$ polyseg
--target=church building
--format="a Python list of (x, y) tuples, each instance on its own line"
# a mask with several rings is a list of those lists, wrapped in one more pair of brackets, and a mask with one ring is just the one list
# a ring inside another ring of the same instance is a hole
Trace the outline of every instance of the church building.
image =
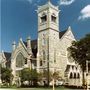
[[(59, 72), (59, 75), (64, 81), (66, 83), (69, 85), (74, 85), (81, 86), (82, 84), (82, 73), (79, 65), (77, 65), (73, 59), (74, 58), (71, 58), (67, 49), (67, 48), (71, 46), (72, 42), (75, 41), (75, 38), (72, 32), (72, 30), (70, 26), (64, 31), (60, 31), (59, 20), (59, 16), (60, 12), (59, 7), (54, 5), (49, 1), (44, 5), (40, 6), (39, 5), (37, 10), (38, 24), (38, 38), (35, 40), (31, 40), (31, 39), (29, 36), (26, 41), (27, 42), (23, 41), (20, 37), (20, 39), (17, 45), (16, 45), (15, 41), (13, 42), (12, 47), (12, 52), (7, 54), (6, 52), (2, 52), (0, 55), (3, 59), (0, 60), (6, 61), (4, 60), (8, 61), (9, 59), (10, 63), (10, 66), (9, 64), (7, 65), (11, 67), (13, 76), (14, 76), (13, 83), (19, 78), (19, 74), (22, 69), (25, 68), (32, 68), (37, 70), (37, 72), (43, 72), (46, 70), (48, 70), (54, 73), (55, 72)], [(2, 65), (5, 66), (5, 64)]]

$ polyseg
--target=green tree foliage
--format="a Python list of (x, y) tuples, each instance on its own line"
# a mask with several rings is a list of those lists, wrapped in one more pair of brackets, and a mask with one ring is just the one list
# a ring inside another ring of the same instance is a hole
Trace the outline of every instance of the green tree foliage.
[(21, 72), (20, 78), (21, 76), (21, 82), (23, 83), (25, 81), (29, 81), (29, 85), (36, 85), (37, 83), (38, 78), (38, 74), (36, 70), (34, 69), (30, 70), (29, 68), (24, 68)]
[[(87, 34), (86, 36), (78, 41), (74, 41), (72, 44), (72, 46), (68, 48), (69, 51), (71, 56), (72, 56), (77, 63), (81, 66), (83, 73), (83, 85), (85, 81), (84, 80), (84, 72), (86, 69), (86, 60), (90, 61), (90, 34)], [(90, 70), (90, 65), (89, 68)]]
[(10, 84), (13, 77), (12, 72), (11, 74), (12, 70), (8, 68), (1, 67), (1, 79), (3, 83), (9, 83)]
[(36, 86), (37, 84), (38, 79), (38, 75), (39, 75), (35, 69), (32, 69), (31, 72), (31, 77), (32, 85)]
[(21, 75), (19, 76), (21, 76), (21, 80), (22, 82), (25, 81), (30, 81), (31, 79), (31, 73), (29, 68), (26, 68), (21, 71)]

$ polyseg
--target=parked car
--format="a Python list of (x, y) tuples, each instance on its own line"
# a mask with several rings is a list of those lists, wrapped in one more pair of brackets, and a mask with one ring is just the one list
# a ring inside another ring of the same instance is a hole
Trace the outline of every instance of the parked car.
[(64, 81), (60, 80), (61, 81), (57, 81), (56, 84), (56, 85), (60, 86), (64, 84)]
[[(56, 86), (60, 86), (64, 84), (64, 80), (58, 79), (60, 80), (56, 80), (54, 83)], [(53, 81), (51, 81), (50, 84), (51, 87), (53, 84)]]

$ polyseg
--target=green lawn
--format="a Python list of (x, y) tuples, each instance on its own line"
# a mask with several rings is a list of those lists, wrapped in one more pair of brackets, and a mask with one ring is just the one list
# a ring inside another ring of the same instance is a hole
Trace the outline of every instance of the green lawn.
[[(1, 88), (0, 90), (53, 90), (53, 88), (51, 87), (47, 88), (45, 87), (39, 87), (35, 88)], [(73, 89), (67, 88), (63, 86), (59, 87), (55, 87), (55, 90), (85, 90), (83, 89)]]
[[(0, 89), (1, 90), (54, 90), (51, 88), (22, 88), (10, 89), (11, 88), (5, 89), (7, 88), (4, 88)], [(60, 87), (56, 88), (54, 89), (57, 90), (67, 90), (65, 89), (69, 90), (71, 90), (63, 87), (58, 88)]]
[[(51, 88), (28, 88), (24, 89), (26, 88), (22, 88), (18, 90), (54, 90)], [(65, 90), (65, 88), (55, 88), (55, 90)]]

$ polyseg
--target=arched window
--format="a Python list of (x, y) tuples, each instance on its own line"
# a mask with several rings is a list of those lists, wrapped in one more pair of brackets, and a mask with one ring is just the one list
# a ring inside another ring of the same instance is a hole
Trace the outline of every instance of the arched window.
[(77, 74), (77, 78), (79, 79), (80, 78), (80, 74), (78, 72)]
[(47, 21), (47, 16), (44, 12), (41, 17), (41, 22), (43, 23)]
[(56, 22), (56, 15), (53, 13), (51, 16), (51, 20), (54, 22)]
[(22, 53), (19, 53), (16, 58), (16, 67), (20, 67), (21, 69), (22, 65), (23, 67), (25, 63), (25, 59)]
[(70, 79), (74, 78), (73, 77), (73, 73), (71, 71), (70, 75)]
[(74, 73), (74, 80), (76, 77), (76, 73)]

